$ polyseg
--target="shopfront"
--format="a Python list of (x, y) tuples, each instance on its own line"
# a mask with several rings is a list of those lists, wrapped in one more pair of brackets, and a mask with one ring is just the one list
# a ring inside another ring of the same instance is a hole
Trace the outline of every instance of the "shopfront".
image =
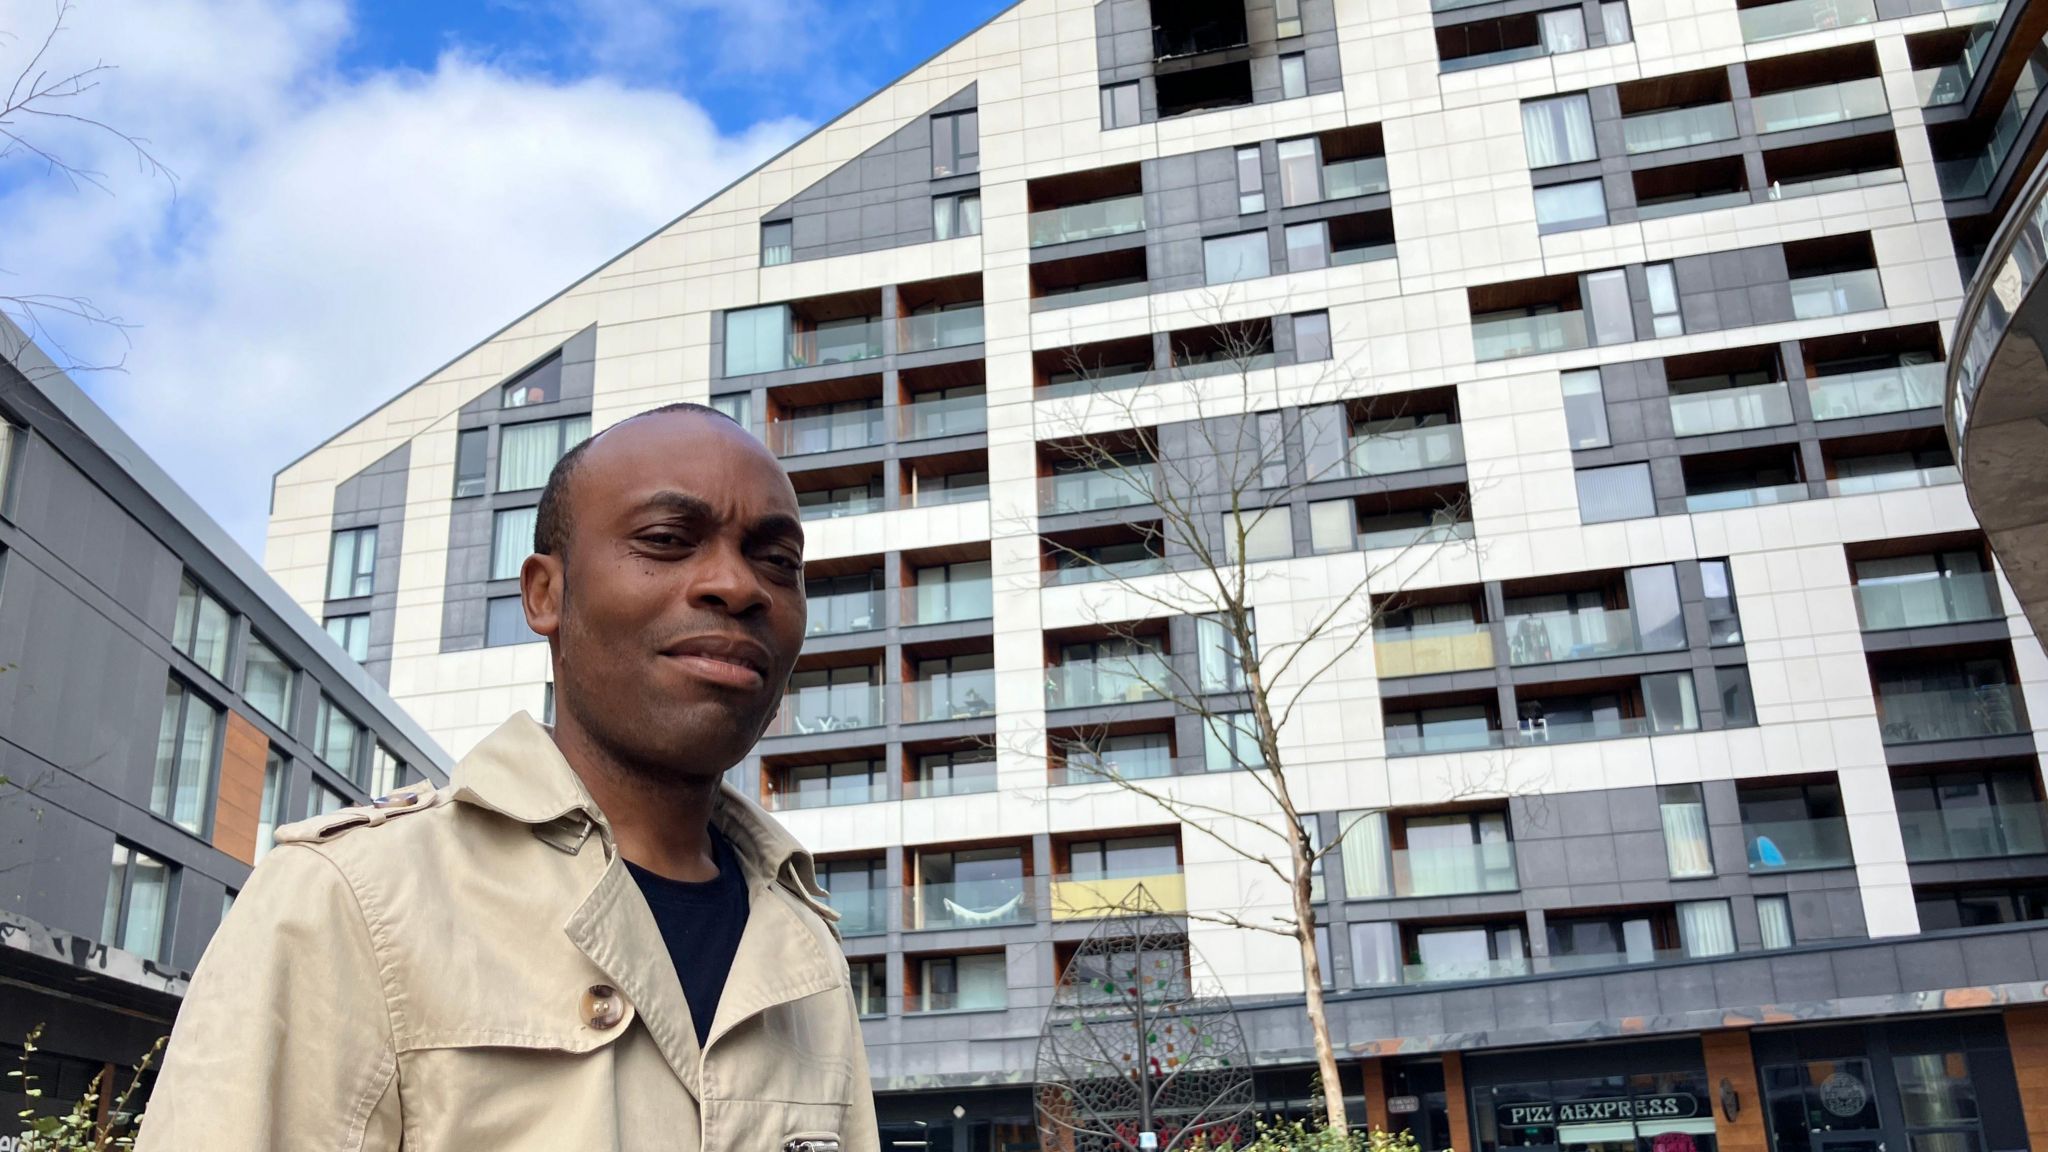
[(2029, 1147), (2003, 1020), (1996, 1014), (1862, 1025), (1759, 1031), (1751, 1037), (1774, 1152), (2011, 1152)]
[(1717, 1152), (1715, 1102), (1698, 1040), (1688, 1038), (1650, 1043), (1610, 1045), (1467, 1057), (1465, 1067), (1475, 1146), (1482, 1152)]

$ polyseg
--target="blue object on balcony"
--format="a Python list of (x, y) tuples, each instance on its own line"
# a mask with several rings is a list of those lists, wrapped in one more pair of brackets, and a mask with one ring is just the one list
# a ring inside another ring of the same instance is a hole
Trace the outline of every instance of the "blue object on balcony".
[(1781, 868), (1786, 866), (1787, 861), (1783, 853), (1768, 836), (1758, 836), (1752, 843), (1752, 863), (1766, 868)]

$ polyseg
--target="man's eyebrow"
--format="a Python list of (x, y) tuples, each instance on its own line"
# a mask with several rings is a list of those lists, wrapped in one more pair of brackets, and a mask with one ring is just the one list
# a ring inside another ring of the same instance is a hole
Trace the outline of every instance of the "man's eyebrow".
[(701, 498), (676, 490), (663, 490), (650, 495), (640, 505), (641, 511), (661, 511), (685, 517), (703, 519), (715, 519), (715, 511), (709, 503)]
[(750, 540), (784, 540), (791, 541), (801, 548), (806, 540), (799, 519), (782, 513), (771, 513), (758, 518), (748, 528), (747, 535)]

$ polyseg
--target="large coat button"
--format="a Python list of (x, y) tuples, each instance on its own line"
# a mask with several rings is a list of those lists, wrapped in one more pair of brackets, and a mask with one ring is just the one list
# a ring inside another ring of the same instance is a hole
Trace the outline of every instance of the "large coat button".
[(590, 1027), (600, 1030), (607, 1030), (617, 1026), (625, 1017), (625, 1002), (614, 987), (600, 984), (591, 986), (584, 995), (582, 1002), (583, 1019)]

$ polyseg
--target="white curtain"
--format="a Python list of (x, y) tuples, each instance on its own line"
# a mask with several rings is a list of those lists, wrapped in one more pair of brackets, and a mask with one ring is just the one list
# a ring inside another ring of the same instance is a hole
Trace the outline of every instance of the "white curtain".
[(495, 518), (491, 565), (489, 579), (500, 580), (517, 578), (524, 561), (532, 552), (537, 515), (537, 507), (499, 511)]
[(1554, 99), (1526, 102), (1522, 108), (1526, 150), (1530, 167), (1537, 168), (1592, 159), (1596, 156), (1589, 105), (1583, 93)]
[(1681, 937), (1687, 955), (1696, 958), (1732, 954), (1737, 950), (1729, 904), (1722, 900), (1680, 903), (1677, 908)]
[(1401, 983), (1402, 967), (1398, 926), (1390, 922), (1354, 923), (1351, 928), (1353, 986), (1364, 987)]
[(1771, 950), (1790, 948), (1795, 942), (1788, 898), (1780, 897), (1762, 897), (1757, 900), (1763, 949)]
[(168, 869), (164, 863), (139, 853), (133, 853), (128, 867), (129, 901), (119, 946), (153, 960), (159, 958), (169, 884)]
[(1339, 849), (1344, 869), (1347, 897), (1351, 899), (1380, 899), (1389, 897), (1391, 893), (1388, 869), (1386, 814), (1379, 812), (1347, 811), (1338, 813), (1339, 828), (1343, 835)]
[(498, 492), (515, 492), (543, 487), (560, 453), (561, 428), (556, 420), (508, 426), (501, 429)]
[(1553, 54), (1580, 51), (1586, 47), (1586, 33), (1582, 11), (1578, 8), (1569, 8), (1540, 13), (1542, 43), (1548, 52)]
[(1714, 871), (1709, 838), (1707, 819), (1703, 803), (1696, 797), (1689, 801), (1673, 803), (1668, 801), (1660, 806), (1670, 875), (1675, 878), (1710, 876)]

